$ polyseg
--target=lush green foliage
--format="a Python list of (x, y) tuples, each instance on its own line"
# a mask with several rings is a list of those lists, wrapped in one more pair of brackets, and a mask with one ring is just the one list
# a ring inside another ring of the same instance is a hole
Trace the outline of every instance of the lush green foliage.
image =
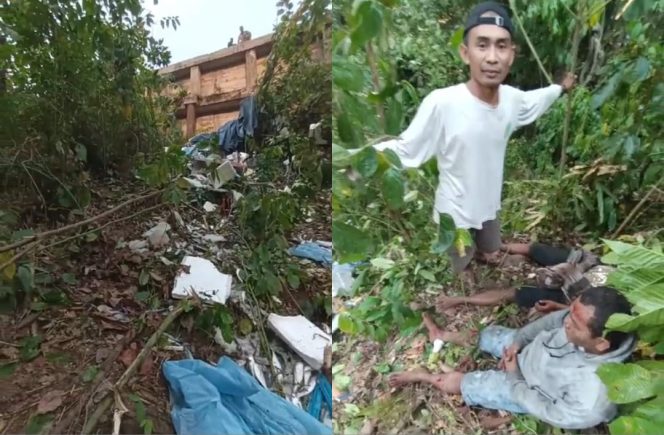
[[(661, 210), (653, 206), (661, 200), (662, 160), (662, 58), (661, 33), (664, 2), (656, 0), (613, 1), (573, 0), (537, 1), (509, 0), (514, 18), (518, 53), (507, 83), (525, 90), (549, 85), (547, 76), (557, 79), (564, 70), (579, 74), (579, 86), (568, 96), (560, 99), (538, 122), (516, 133), (509, 145), (501, 216), (505, 236), (514, 231), (547, 238), (555, 233), (567, 241), (573, 232), (591, 242), (620, 228), (621, 233), (643, 231), (656, 235), (663, 225)], [(444, 257), (431, 247), (435, 237), (443, 247), (452, 241), (464, 246), (464, 236), (443, 224), (438, 231), (431, 222), (433, 188), (437, 182), (436, 169), (431, 161), (418, 170), (403, 170), (394, 154), (377, 152), (367, 145), (401, 133), (419, 105), (420, 99), (434, 89), (465, 81), (467, 73), (457, 54), (463, 20), (475, 2), (410, 0), (347, 0), (334, 3), (333, 112), (334, 116), (333, 231), (337, 259), (341, 262), (365, 261), (352, 291), (363, 296), (358, 305), (340, 315), (340, 330), (384, 339), (392, 327), (407, 331), (414, 314), (407, 309), (414, 292), (448, 279)], [(661, 351), (661, 309), (658, 283), (648, 256), (635, 255), (631, 260), (621, 259), (621, 272), (630, 264), (637, 270), (611, 277), (617, 287), (634, 292), (629, 298), (637, 305), (634, 317), (612, 320), (611, 326), (640, 332), (647, 348)], [(615, 369), (640, 376), (651, 384), (630, 383), (636, 396), (624, 403), (639, 399), (650, 400), (647, 404), (639, 402), (630, 417), (621, 417), (611, 427), (614, 433), (639, 433), (639, 426), (660, 406), (661, 370), (650, 361), (640, 361), (634, 365), (617, 365)], [(622, 245), (609, 241), (610, 247), (617, 253)], [(650, 254), (656, 258), (662, 250), (654, 249)], [(624, 285), (616, 281), (623, 275)]]
[(623, 415), (610, 424), (611, 434), (632, 434), (659, 433), (664, 417), (662, 405), (664, 401), (664, 360), (651, 358), (664, 354), (664, 256), (661, 245), (649, 249), (642, 246), (607, 240), (606, 244), (612, 251), (603, 258), (604, 262), (617, 266), (617, 270), (609, 276), (608, 284), (620, 289), (633, 305), (633, 315), (614, 314), (607, 323), (607, 330), (623, 331), (637, 334), (641, 342), (640, 349), (645, 358), (634, 363), (622, 364), (615, 363), (605, 364), (597, 373), (607, 386), (610, 400), (623, 406)]
[[(441, 215), (438, 229), (432, 222), (433, 199), (437, 176), (436, 164), (429, 164), (418, 170), (405, 170), (396, 154), (390, 151), (378, 152), (371, 146), (363, 146), (369, 138), (400, 133), (408, 116), (407, 108), (419, 102), (419, 96), (411, 84), (397, 78), (397, 59), (389, 56), (398, 24), (396, 10), (389, 3), (369, 0), (352, 4), (343, 1), (335, 4), (333, 57), (335, 142), (340, 145), (333, 145), (333, 234), (336, 256), (340, 263), (371, 260), (357, 281), (356, 287), (368, 295), (359, 306), (340, 317), (340, 328), (346, 332), (368, 334), (378, 339), (385, 339), (392, 328), (407, 332), (420, 322), (408, 305), (415, 289), (423, 289), (441, 281), (446, 260), (444, 253), (455, 241), (462, 246), (468, 241), (468, 232), (456, 231), (450, 216)], [(352, 153), (345, 148), (362, 147)]]
[[(163, 45), (149, 34), (154, 18), (145, 14), (139, 0), (56, 2), (40, 0), (29, 0), (17, 2), (4, 2), (0, 7), (0, 66), (1, 76), (0, 103), (2, 118), (0, 129), (0, 164), (3, 168), (5, 186), (18, 183), (33, 191), (35, 199), (45, 208), (58, 207), (83, 209), (90, 201), (90, 193), (86, 186), (86, 170), (91, 169), (98, 173), (110, 167), (127, 174), (134, 163), (143, 161), (154, 151), (170, 144), (170, 128), (173, 115), (173, 102), (159, 94), (165, 82), (154, 69), (168, 63), (170, 55)], [(177, 26), (177, 19), (169, 18), (161, 24)]]

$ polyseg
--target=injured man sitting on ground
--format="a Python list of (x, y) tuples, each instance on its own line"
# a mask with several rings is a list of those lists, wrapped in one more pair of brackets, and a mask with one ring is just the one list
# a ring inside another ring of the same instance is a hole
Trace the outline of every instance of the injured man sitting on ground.
[(545, 313), (566, 308), (582, 291), (592, 286), (597, 286), (605, 284), (607, 276), (612, 268), (600, 264), (597, 256), (589, 251), (555, 247), (539, 243), (530, 244), (512, 244), (506, 245), (502, 248), (509, 253), (527, 256), (542, 267), (536, 270), (536, 286), (523, 286), (517, 289), (513, 288), (503, 288), (487, 290), (468, 296), (454, 296), (442, 295), (437, 299), (436, 306), (438, 312), (444, 312), (459, 305), (466, 304), (486, 306), (491, 306), (509, 302), (515, 302), (521, 307), (535, 310), (541, 313)]
[[(465, 373), (454, 371), (443, 374), (432, 374), (423, 369), (393, 374), (389, 379), (390, 386), (395, 387), (418, 382), (429, 383), (446, 393), (460, 394), (467, 405), (507, 411), (518, 414), (529, 414), (545, 422), (564, 429), (586, 429), (615, 418), (617, 410), (607, 397), (607, 389), (595, 372), (602, 363), (622, 362), (630, 356), (636, 340), (632, 335), (620, 332), (611, 332), (602, 336), (608, 318), (615, 313), (629, 314), (631, 309), (627, 299), (612, 287), (590, 287), (582, 292), (568, 308), (551, 313), (517, 330), (496, 326), (489, 326), (480, 332), (478, 345), (481, 350), (501, 359), (497, 370), (479, 371)], [(423, 318), (431, 341), (440, 340), (471, 347), (467, 334), (442, 330), (424, 313)]]

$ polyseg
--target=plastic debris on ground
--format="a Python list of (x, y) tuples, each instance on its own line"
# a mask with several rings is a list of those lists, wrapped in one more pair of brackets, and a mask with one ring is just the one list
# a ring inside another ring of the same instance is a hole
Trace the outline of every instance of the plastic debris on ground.
[(229, 434), (326, 434), (332, 434), (331, 428), (324, 425), (313, 416), (263, 387), (243, 369), (228, 357), (222, 357), (216, 366), (197, 360), (166, 361), (163, 365), (163, 372), (168, 384), (172, 403), (171, 414), (174, 428), (178, 435)]
[(353, 264), (345, 263), (347, 264), (341, 264), (334, 262), (332, 266), (332, 297), (343, 296), (350, 296), (354, 280), (353, 276), (353, 272), (356, 266)]
[(322, 374), (318, 374), (315, 388), (309, 400), (309, 403), (307, 411), (313, 416), (321, 421), (326, 422), (329, 420), (329, 424), (331, 427), (332, 409), (332, 386), (327, 378)]
[(273, 313), (268, 316), (268, 326), (308, 364), (315, 370), (320, 370), (324, 362), (324, 353), (326, 345), (331, 345), (332, 341), (331, 336), (323, 331), (303, 316), (281, 316)]
[(211, 261), (200, 257), (185, 256), (182, 261), (181, 271), (175, 280), (172, 297), (176, 299), (181, 299), (191, 297), (194, 291), (198, 297), (205, 302), (225, 304), (231, 292), (232, 280), (232, 276), (220, 273)]
[(308, 259), (329, 266), (332, 264), (332, 249), (321, 245), (321, 242), (302, 242), (301, 244), (288, 250), (289, 254), (299, 257)]
[(160, 248), (166, 245), (170, 240), (170, 239), (167, 233), (171, 228), (169, 224), (162, 221), (152, 228), (144, 233), (143, 236), (147, 238), (150, 244), (154, 248)]

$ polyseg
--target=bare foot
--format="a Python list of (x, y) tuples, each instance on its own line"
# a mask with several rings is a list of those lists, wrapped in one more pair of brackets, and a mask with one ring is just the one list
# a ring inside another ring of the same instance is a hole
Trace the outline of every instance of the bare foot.
[(503, 254), (499, 251), (497, 251), (490, 253), (484, 253), (478, 252), (476, 256), (477, 260), (483, 263), (494, 266), (501, 263)]
[(389, 386), (393, 388), (397, 388), (407, 384), (412, 383), (421, 382), (423, 377), (429, 376), (429, 372), (424, 368), (417, 368), (409, 371), (394, 373), (389, 376), (388, 381)]
[(440, 313), (444, 313), (448, 310), (464, 303), (464, 299), (460, 297), (455, 297), (444, 295), (442, 295), (437, 298), (436, 303), (436, 311)]
[(429, 339), (432, 343), (437, 339), (443, 340), (443, 330), (439, 328), (433, 320), (427, 313), (422, 314), (423, 325), (427, 328)]

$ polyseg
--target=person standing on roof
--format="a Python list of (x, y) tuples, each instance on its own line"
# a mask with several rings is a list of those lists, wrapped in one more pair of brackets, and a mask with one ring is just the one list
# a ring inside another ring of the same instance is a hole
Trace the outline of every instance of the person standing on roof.
[(238, 39), (238, 44), (243, 42), (251, 40), (251, 32), (244, 30), (243, 26), (240, 26), (240, 33)]
[(497, 259), (501, 241), (499, 217), (505, 150), (511, 134), (517, 129), (533, 122), (543, 114), (562, 93), (572, 88), (575, 82), (575, 75), (567, 73), (561, 83), (530, 91), (523, 91), (503, 83), (515, 58), (514, 29), (508, 12), (501, 4), (492, 1), (480, 3), (472, 9), (466, 21), (463, 41), (459, 49), (462, 60), (470, 68), (470, 79), (465, 83), (435, 90), (425, 97), (409, 127), (396, 139), (373, 145), (378, 150), (392, 149), (398, 155), (405, 167), (418, 167), (432, 158), (436, 157), (439, 173), (439, 183), (435, 194), (434, 221), (438, 224), (439, 212), (451, 215), (457, 228), (469, 229), (473, 237), (473, 244), (462, 257), (453, 246), (449, 251), (455, 273), (465, 272), (475, 254), (481, 260), (492, 263)]

